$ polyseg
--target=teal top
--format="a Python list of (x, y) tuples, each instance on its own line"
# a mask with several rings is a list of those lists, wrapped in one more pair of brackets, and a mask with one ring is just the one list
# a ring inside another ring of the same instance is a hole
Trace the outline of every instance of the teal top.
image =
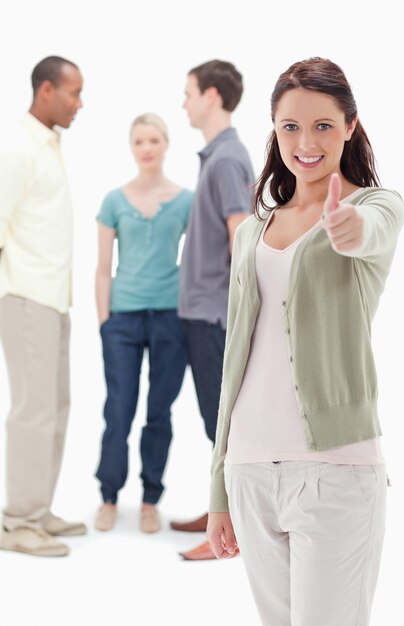
[[(284, 330), (290, 355), (290, 364), (308, 449), (325, 450), (379, 436), (381, 432), (377, 411), (377, 380), (371, 345), (371, 326), (389, 271), (404, 218), (404, 205), (399, 193), (381, 188), (362, 188), (350, 201), (364, 220), (364, 240), (360, 248), (348, 253), (341, 253), (334, 250), (324, 229), (317, 229), (300, 243), (296, 250), (290, 274), (287, 300), (272, 304), (283, 308)], [(224, 465), (232, 410), (240, 388), (249, 354), (251, 340), (260, 307), (255, 268), (255, 249), (266, 222), (252, 216), (237, 227), (232, 256), (226, 341), (216, 439), (212, 463), (210, 512), (229, 511), (224, 479)]]
[(112, 281), (110, 304), (110, 312), (126, 312), (144, 310), (176, 309), (178, 305), (179, 291), (179, 269), (177, 261), (180, 238), (186, 229), (192, 201), (193, 193), (183, 188), (172, 200), (162, 203), (154, 217), (147, 218), (129, 202), (122, 190), (118, 188), (108, 193), (103, 201), (97, 220), (104, 225), (115, 230), (118, 243), (118, 264), (115, 276)]

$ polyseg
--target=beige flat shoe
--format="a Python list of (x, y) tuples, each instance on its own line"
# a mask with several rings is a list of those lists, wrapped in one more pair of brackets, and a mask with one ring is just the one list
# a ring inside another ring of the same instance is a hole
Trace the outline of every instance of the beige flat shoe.
[(142, 508), (140, 515), (140, 528), (142, 532), (147, 533), (154, 533), (160, 531), (161, 525), (158, 513), (156, 507), (148, 507), (146, 508)]
[(78, 522), (69, 522), (48, 512), (41, 521), (42, 523), (42, 528), (49, 534), (53, 536), (77, 536), (86, 534), (87, 529), (84, 523)]
[(18, 552), (34, 556), (50, 557), (65, 556), (69, 554), (69, 546), (59, 542), (41, 528), (20, 527), (13, 530), (8, 530), (3, 527), (0, 543), (0, 549)]
[(109, 503), (104, 503), (98, 510), (94, 525), (97, 530), (102, 531), (109, 531), (115, 526), (117, 508), (115, 504)]

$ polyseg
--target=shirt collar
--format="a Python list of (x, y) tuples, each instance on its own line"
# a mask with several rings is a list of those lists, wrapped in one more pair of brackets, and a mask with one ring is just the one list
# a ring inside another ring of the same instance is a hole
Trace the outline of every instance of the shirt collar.
[(50, 144), (59, 146), (60, 142), (60, 133), (54, 130), (49, 128), (41, 122), (33, 115), (28, 111), (21, 119), (22, 124), (26, 127), (31, 135), (38, 143), (45, 144), (49, 143)]
[(223, 143), (237, 138), (237, 132), (235, 128), (231, 127), (222, 131), (217, 135), (198, 153), (201, 158), (207, 158), (217, 147), (219, 145)]

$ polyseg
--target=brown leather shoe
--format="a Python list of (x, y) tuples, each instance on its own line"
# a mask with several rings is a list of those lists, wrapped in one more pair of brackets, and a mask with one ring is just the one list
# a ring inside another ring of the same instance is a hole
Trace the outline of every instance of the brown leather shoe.
[(180, 552), (179, 555), (185, 560), (192, 560), (192, 561), (216, 559), (216, 558), (212, 550), (208, 541), (206, 541), (195, 548), (190, 550), (186, 552)]
[(170, 528), (174, 530), (186, 532), (206, 532), (208, 519), (208, 515), (207, 513), (194, 520), (187, 522), (178, 522), (174, 521), (170, 522)]

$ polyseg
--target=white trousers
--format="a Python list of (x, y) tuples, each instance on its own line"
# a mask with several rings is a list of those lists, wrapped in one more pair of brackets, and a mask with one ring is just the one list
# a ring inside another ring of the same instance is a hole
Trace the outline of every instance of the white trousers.
[(290, 462), (225, 465), (226, 488), (229, 496), (231, 518), (240, 550), (263, 626), (369, 626), (370, 612), (378, 575), (384, 534), (387, 479), (385, 465), (341, 465), (313, 462)]

